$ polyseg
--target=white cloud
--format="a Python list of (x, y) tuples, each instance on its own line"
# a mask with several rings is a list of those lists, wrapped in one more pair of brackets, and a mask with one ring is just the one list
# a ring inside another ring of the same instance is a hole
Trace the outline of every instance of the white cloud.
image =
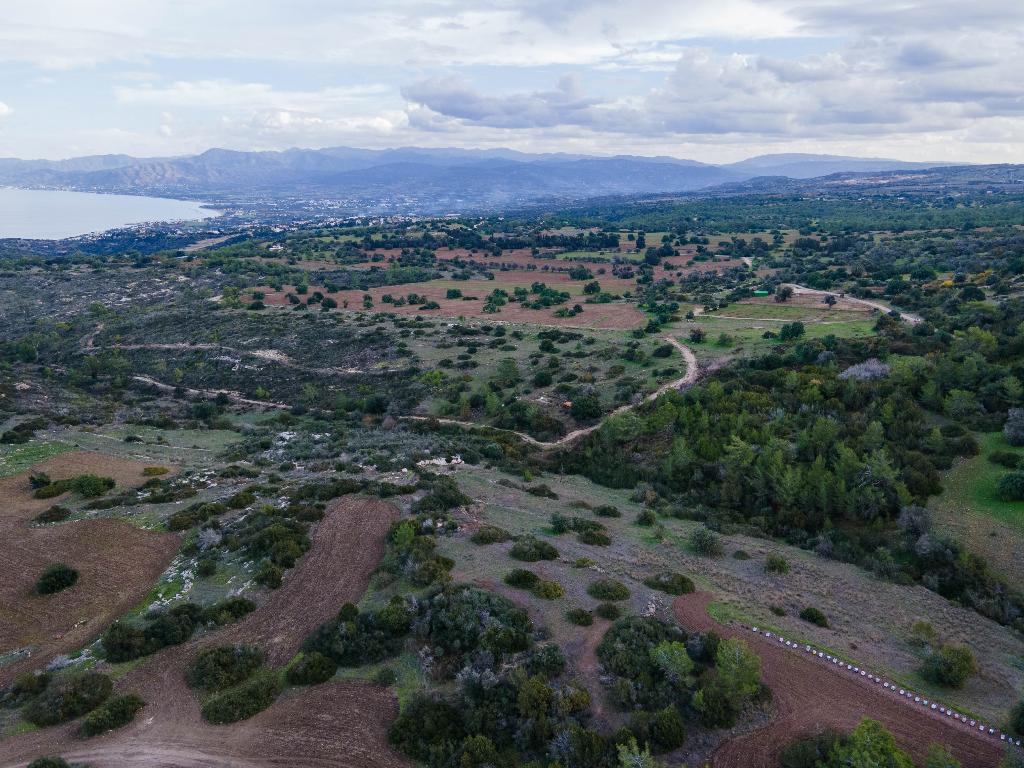
[(8, 105), (3, 102), (0, 102), (0, 119), (9, 116), (13, 111)]

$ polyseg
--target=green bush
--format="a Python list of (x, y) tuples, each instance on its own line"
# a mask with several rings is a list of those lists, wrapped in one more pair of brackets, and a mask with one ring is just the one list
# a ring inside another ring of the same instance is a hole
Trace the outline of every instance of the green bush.
[(526, 569), (514, 569), (504, 576), (504, 582), (509, 585), (517, 588), (526, 589), (532, 589), (538, 585), (540, 578), (534, 573)]
[(534, 562), (542, 560), (557, 560), (558, 552), (556, 548), (548, 543), (531, 536), (523, 536), (514, 543), (509, 553), (512, 558), (527, 562)]
[(75, 492), (86, 498), (95, 498), (103, 495), (115, 486), (115, 482), (112, 478), (106, 477), (101, 477), (91, 474), (85, 474), (73, 478), (70, 482), (70, 490)]
[(264, 560), (254, 577), (256, 582), (271, 589), (277, 589), (283, 584), (283, 569), (278, 565), (268, 560)]
[(34, 521), (43, 524), (59, 522), (66, 520), (72, 515), (71, 510), (58, 505), (53, 505), (46, 510), (35, 517)]
[(337, 617), (323, 624), (307, 637), (302, 649), (308, 653), (318, 652), (328, 657), (341, 666), (348, 667), (377, 662), (395, 655), (400, 651), (411, 624), (412, 614), (409, 604), (400, 596), (394, 596), (387, 605), (376, 611), (359, 612), (354, 605), (348, 604), (342, 608)]
[(815, 607), (807, 606), (799, 614), (800, 618), (808, 622), (823, 628), (828, 628), (829, 624), (828, 620), (824, 613)]
[(1024, 500), (1024, 472), (1010, 472), (1000, 478), (997, 485), (997, 493), (1000, 499), (1011, 502)]
[(70, 764), (62, 758), (53, 756), (45, 756), (37, 758), (28, 764), (28, 768), (71, 768)]
[(593, 623), (593, 617), (590, 611), (582, 608), (575, 608), (566, 612), (566, 619), (571, 623), (578, 626), (591, 626)]
[(293, 685), (310, 685), (319, 684), (331, 679), (336, 674), (337, 666), (336, 661), (316, 651), (305, 654), (288, 668), (286, 675), (288, 682)]
[(196, 656), (186, 673), (186, 678), (190, 686), (209, 691), (219, 691), (238, 684), (249, 677), (260, 668), (264, 660), (264, 653), (258, 648), (251, 645), (238, 645), (234, 646), (221, 646), (205, 649)]
[(534, 587), (532, 591), (537, 597), (548, 600), (558, 599), (564, 596), (565, 592), (564, 588), (556, 582), (547, 580), (540, 580)]
[(634, 714), (630, 721), (629, 727), (639, 741), (643, 743), (649, 743), (656, 752), (665, 752), (677, 749), (684, 744), (686, 737), (686, 730), (684, 721), (678, 709), (674, 706), (669, 706), (654, 712), (641, 712)]
[(601, 603), (595, 608), (594, 613), (600, 617), (605, 619), (614, 621), (620, 617), (622, 613), (621, 608), (614, 603), (608, 602)]
[(48, 566), (38, 580), (35, 586), (36, 593), (45, 595), (57, 593), (74, 585), (79, 577), (77, 570), (63, 563), (56, 563)]
[(1021, 701), (1012, 709), (1010, 717), (1010, 730), (1018, 736), (1024, 737), (1024, 701)]
[(691, 535), (690, 540), (690, 544), (695, 554), (711, 557), (721, 557), (724, 553), (724, 549), (722, 544), (718, 537), (711, 531), (703, 527), (695, 530)]
[(373, 679), (376, 684), (387, 687), (393, 685), (397, 682), (398, 677), (394, 670), (388, 667), (383, 667), (375, 673)]
[(656, 514), (652, 510), (646, 509), (638, 513), (636, 520), (637, 524), (644, 527), (650, 527), (656, 524), (657, 520)]
[(280, 674), (271, 670), (263, 670), (237, 686), (211, 696), (203, 705), (201, 711), (203, 718), (213, 724), (226, 724), (246, 719), (269, 707), (276, 700), (282, 689)]
[(602, 517), (617, 518), (621, 517), (621, 512), (617, 507), (610, 505), (601, 505), (593, 508), (593, 513), (597, 516)]
[(989, 454), (987, 458), (991, 462), (1009, 469), (1017, 469), (1021, 463), (1021, 456), (1014, 452), (1003, 450), (996, 450)]
[(579, 532), (577, 535), (578, 540), (584, 544), (596, 546), (609, 546), (611, 543), (611, 539), (607, 532), (600, 530), (585, 529)]
[(81, 731), (84, 736), (91, 737), (126, 725), (132, 721), (137, 713), (146, 704), (137, 694), (129, 694), (111, 699), (89, 713), (82, 722)]
[(663, 572), (647, 578), (644, 582), (648, 587), (673, 595), (689, 594), (695, 591), (695, 586), (692, 580), (685, 575), (673, 572)]
[(628, 599), (630, 596), (630, 592), (626, 585), (614, 579), (607, 578), (600, 579), (590, 584), (587, 588), (587, 593), (596, 599), (604, 601), (619, 601)]
[(490, 525), (483, 525), (473, 533), (470, 539), (474, 544), (483, 545), (503, 542), (511, 539), (511, 534), (506, 530), (496, 526)]
[(842, 735), (836, 731), (826, 730), (821, 733), (792, 742), (784, 748), (780, 756), (780, 768), (818, 768), (827, 764), (828, 759), (835, 746), (841, 739)]
[(946, 644), (926, 657), (921, 668), (921, 674), (928, 680), (939, 685), (952, 688), (961, 688), (967, 679), (977, 671), (977, 665), (973, 654), (969, 648), (963, 645)]
[(112, 681), (105, 675), (93, 672), (83, 672), (51, 684), (37, 697), (24, 708), (23, 715), (26, 720), (40, 728), (64, 722), (88, 713), (104, 702), (109, 696), (112, 690)]
[(790, 569), (788, 562), (782, 555), (775, 553), (770, 553), (766, 559), (764, 567), (765, 572), (771, 574), (784, 575), (788, 573)]

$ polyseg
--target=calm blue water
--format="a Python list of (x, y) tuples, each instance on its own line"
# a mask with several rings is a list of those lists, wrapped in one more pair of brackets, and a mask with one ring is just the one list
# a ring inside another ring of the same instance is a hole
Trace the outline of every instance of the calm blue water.
[(0, 187), (0, 238), (58, 239), (102, 231), (137, 223), (194, 220), (210, 218), (219, 214), (215, 211), (201, 208), (196, 202), (146, 197), (61, 191), (9, 189)]

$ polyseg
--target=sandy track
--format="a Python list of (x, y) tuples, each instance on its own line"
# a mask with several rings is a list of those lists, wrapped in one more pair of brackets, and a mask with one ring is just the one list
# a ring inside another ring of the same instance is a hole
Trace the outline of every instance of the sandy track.
[(780, 751), (793, 739), (829, 728), (851, 730), (866, 716), (878, 720), (895, 735), (897, 742), (921, 765), (931, 742), (947, 745), (965, 768), (993, 768), (1001, 758), (1000, 742), (974, 732), (966, 725), (957, 725), (941, 715), (913, 706), (877, 685), (837, 670), (748, 632), (717, 623), (706, 613), (713, 596), (704, 592), (678, 597), (673, 606), (676, 619), (688, 630), (706, 631), (713, 630), (726, 637), (742, 637), (762, 658), (762, 680), (773, 690), (776, 715), (768, 725), (748, 735), (725, 743), (714, 753), (714, 768), (776, 768)]
[(352, 496), (333, 501), (314, 535), (312, 549), (287, 576), (284, 585), (241, 622), (156, 654), (118, 681), (117, 692), (138, 692), (148, 703), (129, 727), (86, 742), (75, 736), (76, 724), (34, 732), (0, 744), (0, 760), (4, 766), (21, 765), (41, 754), (61, 754), (70, 759), (87, 761), (98, 768), (140, 766), (167, 768), (318, 766), (388, 768), (409, 764), (386, 746), (386, 729), (398, 709), (389, 690), (359, 682), (336, 682), (291, 692), (255, 718), (229, 726), (210, 726), (201, 719), (198, 700), (184, 682), (184, 670), (201, 648), (235, 642), (255, 642), (266, 650), (270, 664), (280, 667), (295, 654), (308, 632), (333, 615), (344, 602), (359, 600), (384, 550), (384, 535), (399, 511), (393, 506), (379, 500)]
[[(664, 340), (676, 348), (682, 355), (686, 364), (686, 372), (683, 377), (665, 384), (646, 396), (640, 404), (652, 401), (669, 390), (680, 390), (693, 385), (697, 382), (701, 374), (696, 357), (690, 348), (678, 341), (675, 337), (665, 335)], [(634, 409), (638, 405), (628, 404), (616, 409), (603, 419), (594, 425), (572, 431), (555, 441), (541, 441), (525, 433), (514, 430), (492, 427), (487, 428), (516, 435), (525, 442), (545, 450), (562, 448), (599, 429), (606, 419)], [(454, 425), (469, 428), (480, 428), (482, 424), (451, 419), (420, 416), (404, 416), (405, 419), (415, 421), (435, 421), (440, 424)]]

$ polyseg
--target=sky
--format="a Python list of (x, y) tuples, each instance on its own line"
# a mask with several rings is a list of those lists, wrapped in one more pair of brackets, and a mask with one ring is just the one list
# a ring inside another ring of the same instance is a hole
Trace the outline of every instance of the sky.
[(512, 0), (469, 3), (432, 0), (4, 0), (0, 4), (0, 157), (57, 158), (106, 153), (164, 156), (198, 153), (212, 147), (252, 150), (334, 146), (508, 147), (529, 152), (664, 155), (723, 163), (766, 152), (817, 152), (928, 161), (1024, 162), (1024, 0)]

